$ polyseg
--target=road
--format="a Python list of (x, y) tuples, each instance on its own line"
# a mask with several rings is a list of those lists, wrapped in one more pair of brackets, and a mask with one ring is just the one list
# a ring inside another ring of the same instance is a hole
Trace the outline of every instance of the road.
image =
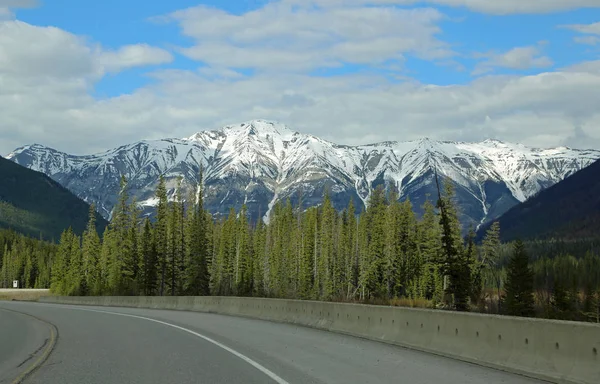
[[(24, 339), (30, 332), (34, 319), (1, 309), (6, 309), (31, 315), (55, 325), (58, 330), (57, 342), (49, 357), (25, 382), (37, 384), (154, 383), (290, 383), (406, 383), (415, 384), (446, 383), (502, 383), (521, 384), (542, 382), (454, 360), (359, 338), (291, 325), (221, 315), (179, 311), (105, 307), (86, 307), (13, 301), (0, 303), (0, 338), (10, 334), (13, 340)], [(0, 363), (9, 356), (12, 349), (0, 343)], [(35, 348), (35, 342), (20, 348)]]

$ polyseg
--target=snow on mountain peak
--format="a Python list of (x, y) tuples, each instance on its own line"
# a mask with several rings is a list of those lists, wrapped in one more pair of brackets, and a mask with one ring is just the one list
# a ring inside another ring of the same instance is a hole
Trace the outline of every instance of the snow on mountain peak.
[(117, 200), (119, 175), (124, 174), (135, 188), (131, 194), (151, 208), (154, 202), (153, 193), (159, 175), (174, 181), (179, 175), (194, 183), (200, 165), (204, 166), (207, 185), (212, 197), (209, 203), (215, 209), (226, 210), (233, 205), (238, 210), (241, 203), (254, 204), (255, 210), (264, 215), (277, 199), (293, 198), (301, 191), (308, 196), (306, 200), (316, 204), (325, 189), (346, 196), (338, 202), (342, 207), (352, 195), (366, 204), (372, 188), (383, 183), (397, 187), (401, 196), (408, 196), (412, 199), (430, 193), (432, 169), (436, 169), (439, 175), (450, 177), (478, 208), (466, 209), (475, 223), (495, 217), (511, 204), (524, 200), (586, 166), (600, 158), (600, 151), (590, 150), (582, 151), (565, 147), (538, 149), (493, 139), (474, 143), (433, 140), (429, 138), (403, 142), (392, 141), (359, 146), (338, 145), (311, 135), (295, 132), (282, 123), (264, 120), (253, 120), (213, 130), (202, 131), (183, 139), (144, 140), (90, 156), (73, 156), (38, 145), (25, 146), (15, 150), (7, 157), (24, 166), (45, 173), (80, 196), (97, 205), (106, 217)]
[(205, 136), (218, 137), (224, 135), (235, 135), (269, 137), (277, 136), (283, 138), (288, 139), (297, 134), (285, 125), (275, 121), (262, 120), (258, 119), (244, 122), (237, 124), (228, 125), (216, 130), (208, 130), (199, 132), (183, 140), (201, 141)]

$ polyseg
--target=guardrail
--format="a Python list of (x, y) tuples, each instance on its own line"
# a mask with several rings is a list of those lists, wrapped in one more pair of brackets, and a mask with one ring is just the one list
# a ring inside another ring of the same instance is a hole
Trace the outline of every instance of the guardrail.
[(595, 324), (489, 315), (420, 309), (340, 303), (276, 299), (225, 297), (116, 297), (112, 296), (92, 297), (49, 297), (41, 297), (40, 302), (69, 304), (183, 310), (225, 314), (301, 325), (365, 338), (436, 354), (557, 383), (600, 384), (600, 325)]

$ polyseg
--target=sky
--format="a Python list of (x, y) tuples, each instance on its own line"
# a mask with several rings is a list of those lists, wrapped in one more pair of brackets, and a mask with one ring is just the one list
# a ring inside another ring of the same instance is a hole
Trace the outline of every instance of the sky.
[(388, 140), (414, 140), (426, 137), (437, 140), (478, 141), (490, 138), (538, 147), (564, 146), (600, 149), (600, 0), (214, 0), (210, 1), (172, 0), (83, 1), (79, 0), (0, 0), (0, 155), (6, 155), (19, 146), (36, 143), (74, 154), (95, 153), (139, 140), (191, 136), (196, 132), (256, 119), (279, 121), (300, 132), (312, 134), (340, 144), (356, 145)]

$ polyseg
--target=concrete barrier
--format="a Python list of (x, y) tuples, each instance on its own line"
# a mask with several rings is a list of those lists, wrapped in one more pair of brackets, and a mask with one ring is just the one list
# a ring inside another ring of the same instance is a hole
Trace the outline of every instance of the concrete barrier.
[(301, 325), (356, 336), (424, 351), (557, 383), (600, 384), (600, 325), (596, 324), (510, 317), (431, 310), (338, 303), (276, 299), (220, 297), (55, 297), (41, 297), (40, 302), (52, 303), (182, 310), (225, 314)]

